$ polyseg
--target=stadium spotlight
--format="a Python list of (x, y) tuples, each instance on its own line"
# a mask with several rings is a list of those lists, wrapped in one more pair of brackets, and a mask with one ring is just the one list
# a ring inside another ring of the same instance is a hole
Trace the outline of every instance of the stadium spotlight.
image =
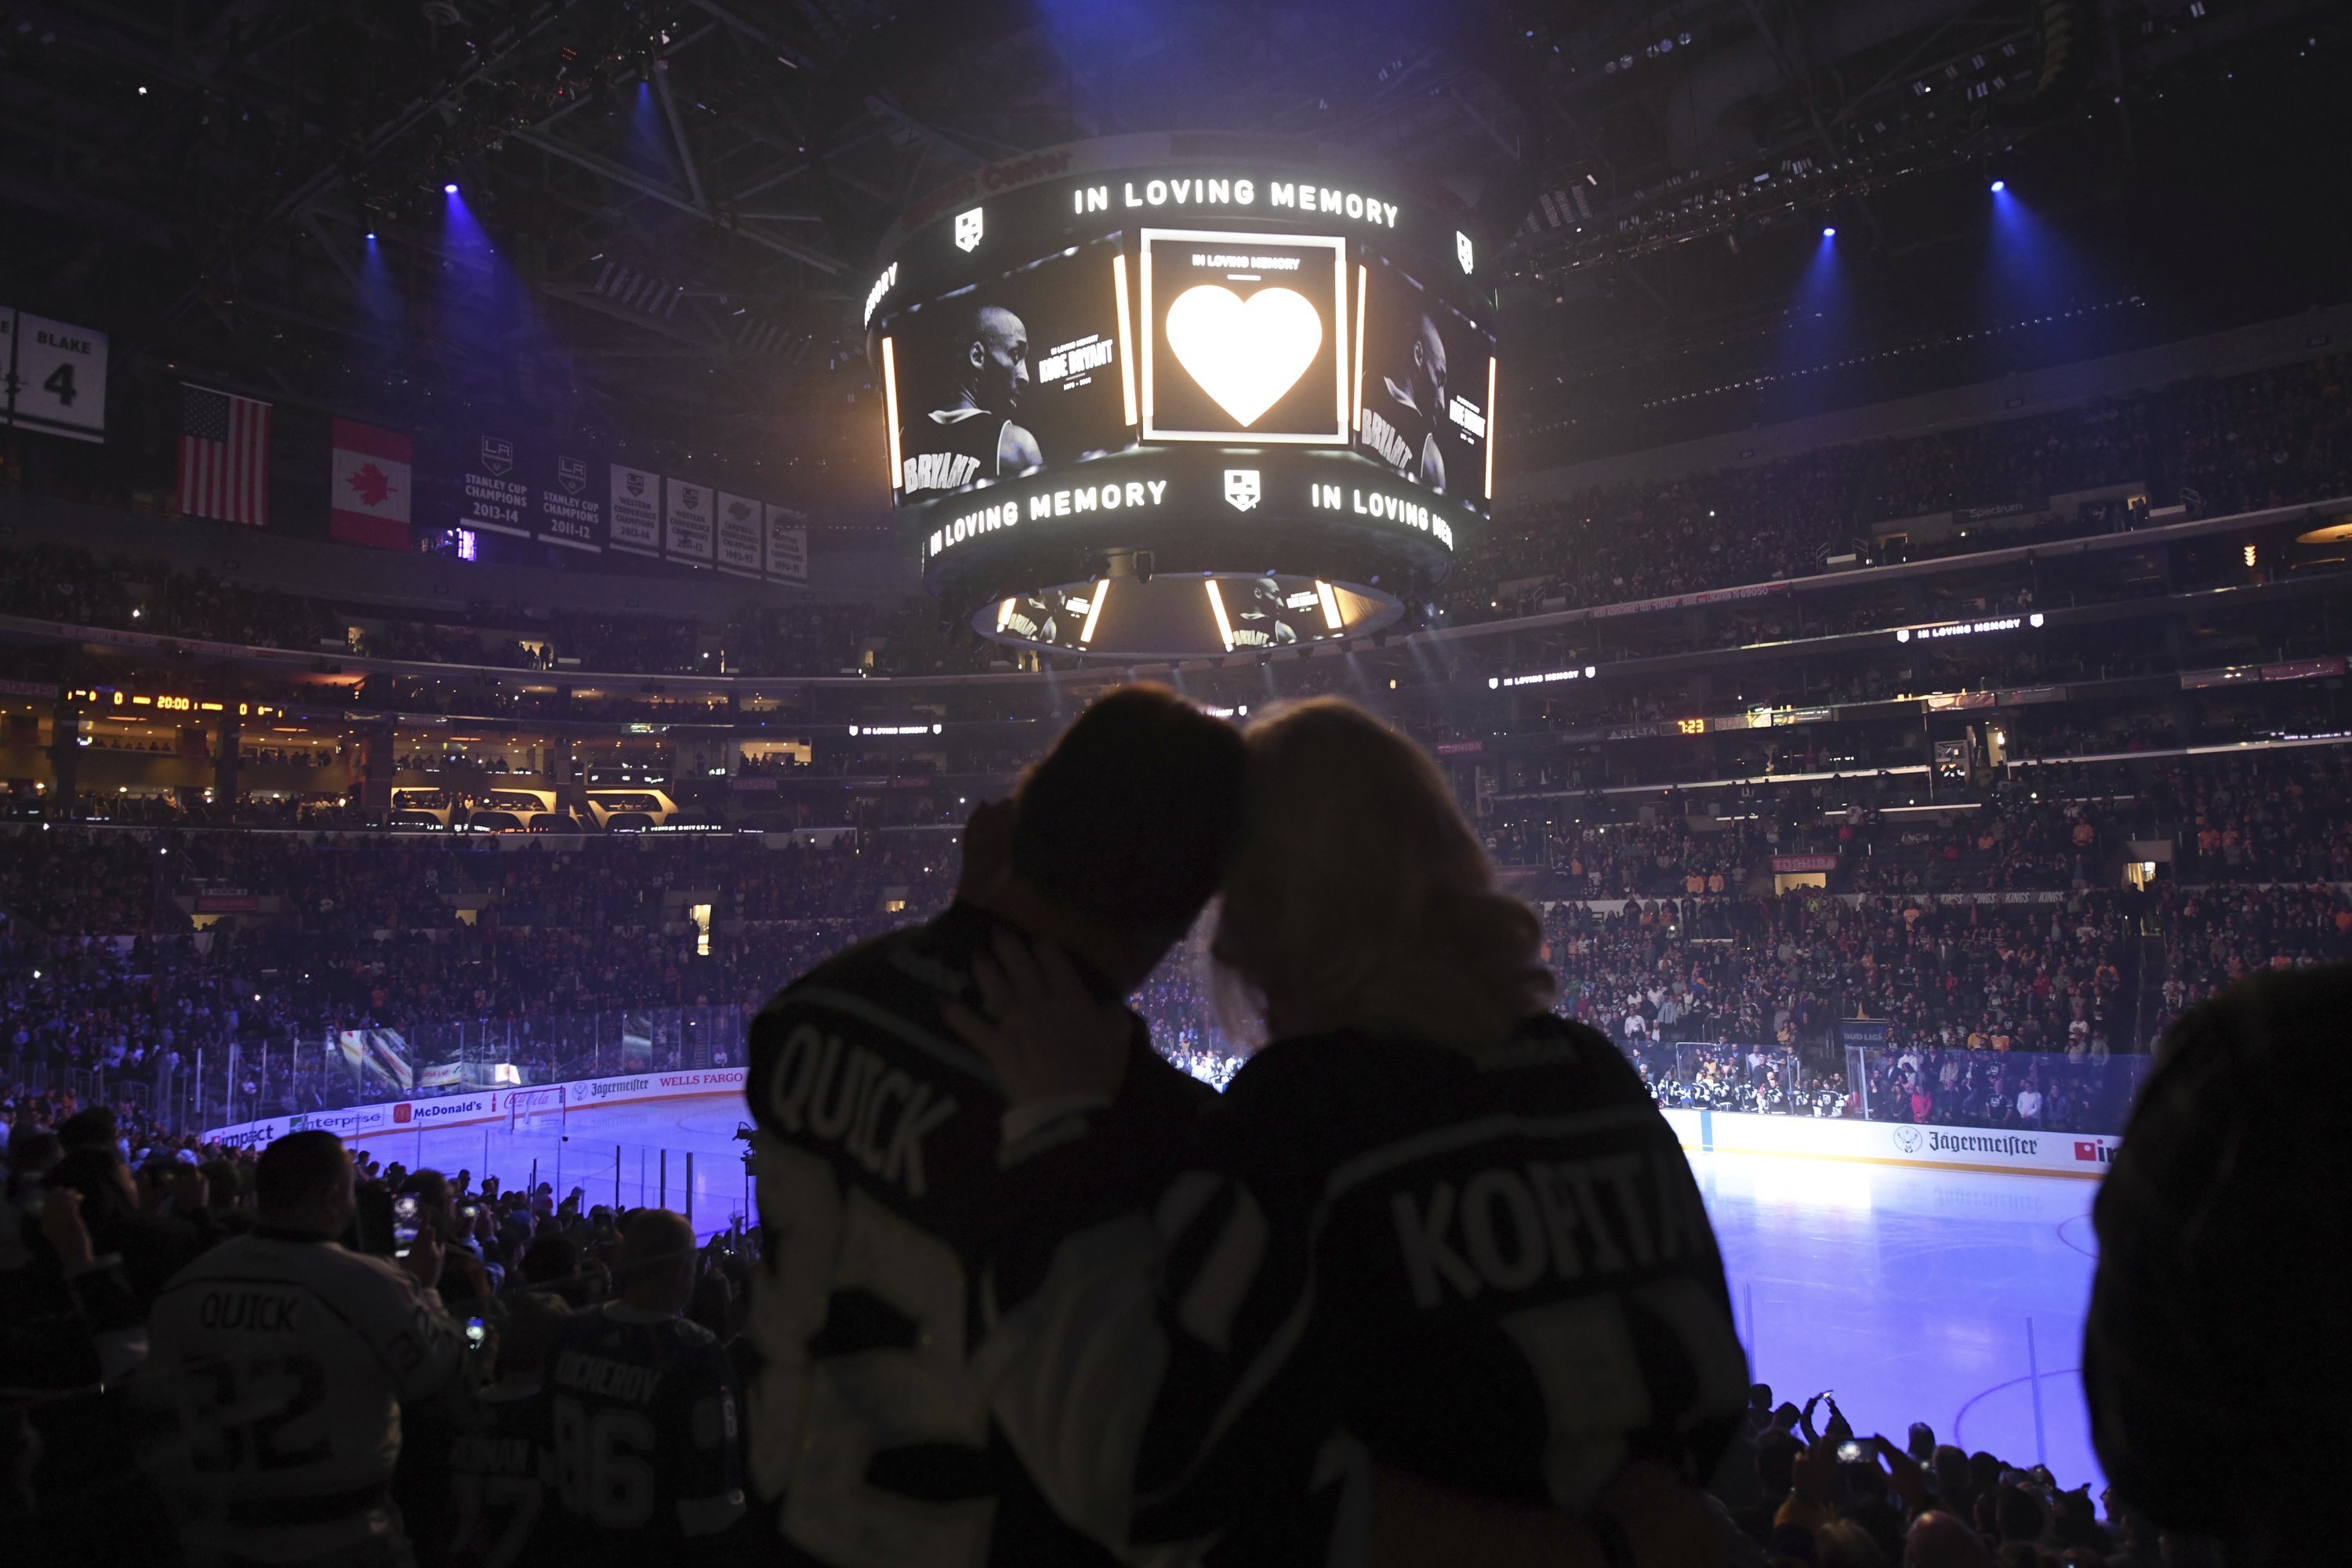
[(1822, 238), (1833, 238), (1837, 233), (1835, 226), (1825, 226), (1822, 231)]
[(456, 195), (458, 192), (458, 185), (454, 182), (445, 183), (444, 190), (446, 195)]
[(1990, 189), (1992, 194), (2000, 194), (2005, 192), (2007, 188), (2005, 179), (1995, 179), (1990, 183)]

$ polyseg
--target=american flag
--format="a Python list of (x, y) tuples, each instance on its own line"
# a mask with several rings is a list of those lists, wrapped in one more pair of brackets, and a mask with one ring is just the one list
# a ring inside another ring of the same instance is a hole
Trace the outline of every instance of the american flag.
[(183, 383), (178, 468), (177, 509), (182, 514), (266, 527), (268, 523), (270, 404)]

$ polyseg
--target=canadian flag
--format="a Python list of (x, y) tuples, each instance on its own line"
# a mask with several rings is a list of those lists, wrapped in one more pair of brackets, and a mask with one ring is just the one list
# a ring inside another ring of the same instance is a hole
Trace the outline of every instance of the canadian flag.
[(378, 548), (404, 551), (410, 547), (412, 445), (409, 436), (338, 418), (332, 425), (333, 456), (331, 490), (331, 535), (334, 540)]

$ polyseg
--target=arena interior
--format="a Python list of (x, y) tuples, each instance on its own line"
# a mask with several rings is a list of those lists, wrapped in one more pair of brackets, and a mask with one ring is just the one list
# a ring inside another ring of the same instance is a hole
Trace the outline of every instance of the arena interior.
[[(955, 903), (967, 829), (1103, 693), (1152, 681), (1243, 729), (1299, 698), (1346, 697), (1426, 750), (1507, 891), (1536, 910), (1558, 1002), (1637, 1069), (1704, 1195), (1757, 1397), (1708, 1484), (1724, 1554), (1591, 1557), (1862, 1567), (2305, 1562), (2273, 1509), (2249, 1545), (2221, 1462), (2123, 1454), (2086, 1348), (2098, 1291), (2188, 1289), (2152, 1262), (2111, 1280), (2091, 1216), (2154, 1074), (2260, 976), (2323, 978), (2352, 955), (2352, 310), (2337, 217), (2351, 195), (2344, 11), (2303, 0), (1638, 0), (1634, 5), (497, 0), (383, 6), (257, 0), (0, 5), (0, 1132), (9, 1156), (0, 1558), (488, 1565), (559, 1560), (528, 1525), (491, 1542), (463, 1500), (468, 1415), (419, 1415), (361, 1543), (302, 1536), (303, 1492), (271, 1493), (217, 1533), (162, 1505), (144, 1319), (206, 1253), (252, 1231), (262, 1150), (324, 1129), (358, 1161), (356, 1251), (407, 1254), (422, 1203), (446, 1242), (438, 1299), (477, 1341), (525, 1342), (528, 1290), (596, 1310), (649, 1207), (685, 1215), (700, 1250), (686, 1313), (755, 1385), (763, 1205), (745, 1085), (761, 1005), (827, 956)], [(587, 1560), (864, 1563), (1048, 1560), (802, 1521), (761, 1494), (756, 1391), (745, 1520), (662, 1552), (616, 1531)], [(1209, 957), (1213, 909), (1131, 998), (1160, 1056), (1223, 1091), (1259, 1043)], [(2332, 1445), (2342, 1349), (2309, 1392), (2257, 1393), (2206, 1442)], [(2336, 1155), (2295, 1170), (2306, 1201), (2341, 1268), (2347, 1184)], [(130, 1183), (68, 1240), (58, 1195), (89, 1161)], [(2266, 1333), (2337, 1335), (2344, 1306), (2275, 1299)], [(2175, 1138), (2165, 1203), (2235, 1190)], [(2208, 1378), (2231, 1388), (2256, 1342), (2202, 1320)], [(2208, 1105), (2280, 1068), (2254, 1051)]]

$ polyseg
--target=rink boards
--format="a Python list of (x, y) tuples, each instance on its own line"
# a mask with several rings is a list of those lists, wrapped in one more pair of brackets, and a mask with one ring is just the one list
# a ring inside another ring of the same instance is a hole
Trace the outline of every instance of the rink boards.
[[(1682, 1109), (1663, 1111), (1686, 1151), (1729, 1152), (1925, 1168), (2098, 1178), (2108, 1165), (2120, 1141), (2113, 1136), (2032, 1130), (1975, 1129)], [(352, 1139), (500, 1121), (509, 1118), (514, 1089), (504, 1088), (268, 1118), (208, 1131), (206, 1139), (231, 1146), (260, 1146), (291, 1131), (320, 1129)], [(658, 1100), (742, 1095), (745, 1075), (741, 1068), (641, 1072), (530, 1089), (560, 1088), (566, 1113)]]

